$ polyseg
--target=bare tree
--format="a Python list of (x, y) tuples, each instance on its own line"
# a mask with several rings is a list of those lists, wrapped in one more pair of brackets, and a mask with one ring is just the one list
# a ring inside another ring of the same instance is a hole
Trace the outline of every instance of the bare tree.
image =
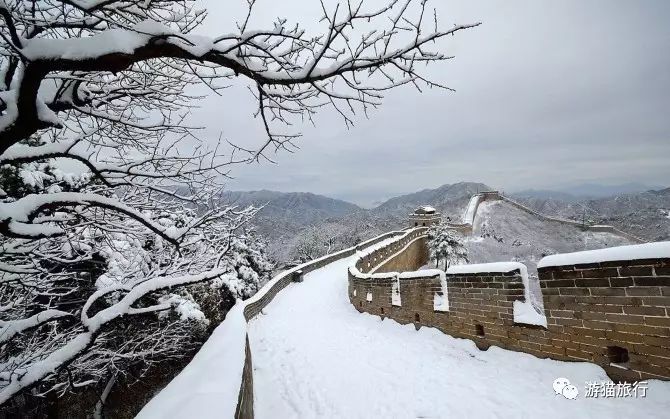
[[(232, 165), (267, 158), (272, 151), (291, 148), (298, 133), (289, 129), (296, 119), (310, 120), (318, 110), (330, 106), (350, 125), (355, 112), (378, 106), (386, 90), (407, 84), (449, 89), (422, 76), (424, 65), (451, 58), (430, 48), (438, 41), (472, 25), (458, 25), (441, 31), (435, 12), (427, 9), (426, 0), (393, 0), (377, 10), (365, 10), (363, 2), (340, 4), (329, 10), (322, 2), (325, 32), (314, 36), (280, 18), (268, 29), (248, 29), (255, 1), (235, 33), (209, 37), (193, 34), (207, 15), (188, 0), (149, 0), (141, 2), (117, 0), (0, 0), (0, 200), (0, 314), (0, 405), (21, 391), (49, 381), (39, 392), (96, 384), (109, 377), (110, 363), (118, 362), (117, 353), (140, 357), (159, 346), (169, 357), (175, 341), (183, 336), (185, 327), (159, 315), (168, 312), (188, 319), (197, 311), (187, 309), (193, 300), (170, 290), (174, 287), (217, 280), (244, 297), (243, 274), (233, 266), (236, 259), (231, 247), (254, 210), (219, 205), (216, 197)], [(226, 82), (236, 78), (244, 79), (258, 102), (257, 115), (267, 134), (265, 141), (252, 149), (220, 144), (207, 148), (186, 120), (196, 98), (189, 87), (201, 83), (221, 95)], [(150, 333), (137, 333), (128, 342), (118, 341), (120, 327), (143, 327), (128, 319), (147, 317), (157, 324)], [(81, 167), (78, 175), (64, 173), (60, 161), (74, 162)]]
[(290, 256), (292, 260), (302, 263), (313, 260), (341, 249), (339, 241), (342, 232), (337, 230), (336, 226), (331, 225), (327, 223), (321, 223), (317, 225), (309, 227), (300, 232), (295, 243), (292, 247)]

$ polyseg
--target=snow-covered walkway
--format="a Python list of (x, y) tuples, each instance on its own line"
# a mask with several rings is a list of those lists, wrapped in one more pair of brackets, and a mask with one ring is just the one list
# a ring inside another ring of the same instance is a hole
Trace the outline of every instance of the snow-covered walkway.
[[(249, 325), (254, 371), (255, 412), (258, 419), (301, 418), (590, 418), (627, 417), (652, 418), (668, 417), (670, 410), (670, 383), (653, 380), (649, 381), (646, 398), (608, 399), (584, 398), (586, 381), (604, 382), (608, 380), (603, 370), (592, 364), (559, 362), (492, 347), (487, 351), (479, 351), (471, 341), (453, 338), (431, 328), (414, 329), (412, 325), (403, 326), (391, 320), (359, 313), (350, 305), (347, 295), (347, 265), (355, 259), (350, 257), (308, 274), (303, 283), (290, 285), (276, 296), (272, 303)], [(553, 393), (552, 384), (557, 377), (567, 377), (580, 391), (577, 401)]]

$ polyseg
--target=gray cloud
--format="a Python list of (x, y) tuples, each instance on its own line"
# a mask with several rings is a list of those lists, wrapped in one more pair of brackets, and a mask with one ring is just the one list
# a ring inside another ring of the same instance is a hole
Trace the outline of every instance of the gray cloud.
[[(370, 119), (358, 118), (355, 128), (348, 130), (334, 112), (319, 115), (316, 127), (304, 124), (298, 153), (277, 155), (277, 165), (263, 164), (236, 168), (230, 189), (268, 189), (317, 192), (366, 204), (400, 193), (462, 180), (479, 181), (508, 190), (560, 187), (585, 181), (613, 183), (634, 181), (670, 185), (670, 118), (666, 117), (670, 106), (670, 25), (670, 3), (664, 0), (635, 2), (602, 0), (578, 1), (433, 1), (443, 24), (483, 21), (483, 25), (453, 37), (444, 45), (447, 53), (457, 55), (454, 60), (432, 67), (430, 75), (458, 90), (455, 94), (431, 89), (421, 94), (409, 88), (387, 94), (383, 107), (370, 113)], [(194, 120), (207, 127), (203, 136), (215, 140), (221, 132), (233, 142), (248, 144), (260, 143), (265, 137), (259, 122), (251, 117), (255, 104), (243, 85), (234, 85), (221, 97), (209, 96), (194, 115)], [(308, 0), (276, 2), (260, 0), (256, 24), (268, 26), (274, 16), (283, 16), (317, 30), (318, 2)], [(210, 17), (205, 30), (213, 34), (231, 27), (231, 16), (241, 16), (241, 7), (210, 1)]]

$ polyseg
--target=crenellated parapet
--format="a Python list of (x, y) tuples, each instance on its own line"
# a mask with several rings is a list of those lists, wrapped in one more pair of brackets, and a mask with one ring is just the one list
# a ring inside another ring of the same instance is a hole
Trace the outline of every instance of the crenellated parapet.
[[(523, 265), (514, 262), (455, 266), (445, 272), (438, 270), (414, 270), (423, 263), (413, 246), (423, 245), (421, 237), (408, 238), (394, 243), (388, 251), (381, 248), (374, 251), (387, 256), (369, 259), (365, 254), (349, 270), (349, 298), (356, 310), (393, 319), (403, 324), (434, 327), (452, 336), (473, 340), (481, 350), (493, 345), (556, 360), (591, 362), (602, 366), (612, 379), (632, 381), (651, 378), (670, 380), (670, 241), (551, 256), (540, 261), (538, 270), (543, 305), (531, 302), (529, 278)], [(393, 269), (382, 269), (391, 262)]]

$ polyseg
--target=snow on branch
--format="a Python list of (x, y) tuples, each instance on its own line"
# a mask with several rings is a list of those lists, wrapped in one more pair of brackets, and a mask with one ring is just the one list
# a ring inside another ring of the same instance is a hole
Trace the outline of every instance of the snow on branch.
[(9, 237), (32, 238), (48, 237), (64, 233), (63, 229), (53, 225), (45, 224), (35, 225), (34, 221), (37, 214), (46, 209), (67, 206), (85, 206), (107, 208), (124, 214), (132, 218), (162, 237), (176, 245), (181, 234), (178, 230), (165, 228), (157, 224), (140, 212), (113, 199), (93, 194), (70, 192), (56, 192), (58, 193), (28, 195), (14, 202), (0, 205), (0, 232)]
[[(149, 0), (141, 2), (118, 0), (0, 0), (0, 325), (0, 404), (24, 390), (38, 399), (48, 393), (107, 383), (130, 367), (179, 358), (196, 343), (194, 338), (209, 320), (197, 301), (221, 301), (223, 292), (235, 298), (250, 297), (272, 268), (262, 242), (247, 225), (257, 210), (226, 203), (221, 192), (233, 166), (272, 158), (271, 153), (295, 148), (295, 122), (313, 122), (318, 110), (331, 109), (350, 127), (357, 115), (381, 105), (385, 92), (402, 86), (450, 88), (425, 76), (425, 66), (452, 58), (443, 52), (443, 39), (479, 24), (441, 26), (426, 0), (391, 0), (372, 8), (360, 1), (341, 2), (332, 8), (323, 3), (320, 33), (310, 33), (283, 18), (267, 28), (251, 28), (255, 0), (248, 0), (248, 11), (233, 33), (205, 36), (196, 34), (207, 14), (195, 0)], [(200, 127), (189, 125), (189, 114), (202, 98), (193, 87), (200, 85), (225, 98), (226, 89), (234, 79), (245, 84), (258, 105), (254, 114), (267, 135), (256, 145), (241, 147), (222, 137), (214, 144), (199, 138)], [(301, 250), (300, 258), (316, 257), (353, 238), (325, 229)], [(66, 173), (62, 160), (79, 168)]]
[[(249, 296), (271, 269), (254, 239), (241, 230), (255, 212), (254, 208), (239, 209), (225, 204), (218, 208), (189, 210), (171, 196), (158, 195), (150, 189), (112, 191), (46, 168), (33, 171), (19, 170), (19, 184), (33, 192), (17, 198), (10, 188), (17, 186), (0, 184), (11, 196), (0, 203), (3, 220), (34, 227), (35, 236), (15, 238), (5, 235), (0, 245), (0, 382), (1, 401), (6, 400), (21, 391), (36, 386), (36, 394), (94, 385), (108, 379), (111, 373), (124, 375), (127, 365), (150, 365), (161, 360), (180, 357), (194, 345), (192, 335), (209, 322), (190, 292), (179, 290), (186, 285), (210, 282), (197, 291), (202, 298), (223, 288), (237, 297)], [(45, 238), (43, 232), (48, 224), (59, 230), (59, 235)], [(82, 192), (59, 192), (54, 190), (59, 184)], [(173, 248), (165, 237), (179, 239), (179, 248)], [(130, 317), (143, 318), (139, 323)]]
[(28, 329), (37, 327), (47, 322), (53, 321), (63, 317), (71, 316), (69, 313), (58, 310), (46, 310), (29, 317), (30, 318), (8, 321), (0, 320), (0, 344), (10, 340), (16, 335)]
[(0, 404), (4, 403), (14, 394), (22, 389), (35, 383), (67, 365), (89, 347), (94, 341), (96, 336), (104, 325), (123, 316), (134, 314), (131, 305), (151, 292), (182, 285), (211, 280), (224, 274), (226, 270), (216, 269), (195, 275), (160, 278), (145, 282), (134, 287), (117, 303), (100, 311), (90, 319), (86, 312), (99, 295), (94, 295), (88, 300), (82, 315), (82, 324), (85, 329), (60, 348), (54, 351), (45, 358), (31, 365), (26, 371), (11, 377), (8, 384), (0, 389)]
[[(386, 6), (372, 11), (364, 11), (363, 2), (339, 4), (330, 12), (322, 2), (323, 20), (327, 27), (322, 35), (310, 36), (297, 25), (290, 27), (285, 19), (278, 19), (273, 28), (262, 30), (245, 29), (249, 16), (237, 34), (228, 34), (213, 38), (189, 33), (202, 17), (186, 5), (182, 20), (157, 19), (151, 8), (135, 10), (132, 17), (118, 10), (125, 2), (111, 1), (97, 3), (95, 7), (84, 7), (76, 2), (68, 2), (65, 7), (77, 9), (70, 16), (44, 7), (44, 30), (36, 30), (33, 22), (20, 15), (22, 6), (18, 3), (3, 8), (7, 34), (4, 38), (7, 66), (19, 59), (19, 68), (13, 70), (3, 100), (5, 110), (0, 127), (7, 141), (0, 145), (0, 151), (46, 127), (61, 126), (57, 114), (71, 110), (86, 112), (93, 118), (106, 118), (106, 111), (100, 112), (95, 105), (105, 95), (113, 102), (124, 101), (133, 96), (151, 96), (151, 90), (120, 89), (111, 93), (97, 89), (101, 72), (123, 72), (147, 64), (188, 84), (197, 81), (213, 86), (215, 80), (243, 76), (256, 85), (259, 112), (264, 119), (287, 123), (287, 115), (298, 114), (309, 119), (322, 106), (329, 105), (342, 115), (347, 125), (353, 123), (354, 103), (366, 108), (377, 106), (385, 90), (408, 84), (448, 88), (422, 76), (417, 65), (445, 60), (452, 57), (427, 48), (438, 40), (479, 24), (455, 25), (448, 29), (440, 30), (435, 12), (432, 19), (427, 19), (426, 1), (390, 1)], [(296, 134), (277, 134), (267, 125), (268, 141), (251, 155), (257, 159), (271, 143), (282, 149)], [(39, 93), (46, 78), (56, 82), (56, 95), (43, 98)], [(72, 30), (82, 24), (87, 29), (78, 36), (69, 36)], [(65, 30), (53, 31), (49, 22), (56, 20)], [(117, 15), (118, 19), (103, 17), (102, 11)], [(97, 18), (105, 21), (104, 30), (98, 29)], [(81, 23), (93, 17), (96, 23)]]

